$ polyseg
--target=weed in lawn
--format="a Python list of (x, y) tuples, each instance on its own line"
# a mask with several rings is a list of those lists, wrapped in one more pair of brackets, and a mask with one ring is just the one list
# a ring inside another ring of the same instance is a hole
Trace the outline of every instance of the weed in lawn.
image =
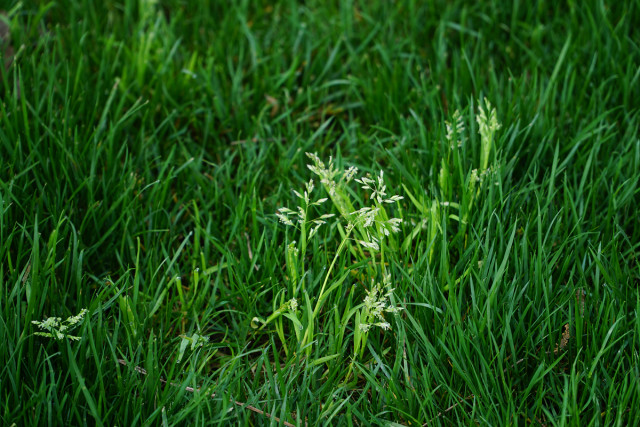
[[(300, 202), (296, 211), (283, 207), (276, 214), (282, 224), (296, 228), (300, 238), (287, 244), (286, 261), (290, 294), (295, 298), (284, 303), (262, 323), (261, 329), (273, 321), (277, 321), (276, 330), (288, 354), (287, 337), (284, 333), (281, 316), (287, 317), (292, 321), (298, 349), (303, 349), (310, 355), (320, 312), (326, 300), (334, 293), (341, 294), (341, 287), (347, 276), (343, 275), (335, 280), (332, 275), (337, 260), (343, 253), (344, 248), (348, 245), (357, 262), (370, 262), (366, 270), (371, 278), (371, 289), (367, 289), (363, 303), (355, 307), (338, 305), (334, 308), (341, 314), (344, 329), (349, 318), (355, 315), (354, 338), (354, 356), (362, 357), (368, 331), (371, 326), (377, 326), (387, 331), (391, 325), (383, 318), (382, 311), (397, 313), (398, 308), (386, 304), (393, 290), (388, 288), (389, 280), (384, 261), (385, 246), (392, 251), (397, 250), (392, 235), (399, 232), (400, 218), (390, 218), (384, 206), (401, 201), (403, 196), (388, 195), (383, 170), (374, 178), (368, 175), (357, 178), (357, 168), (351, 167), (343, 171), (337, 169), (331, 157), (327, 165), (314, 153), (306, 153), (312, 162), (307, 166), (319, 179), (340, 216), (333, 224), (333, 228), (338, 228), (342, 239), (327, 271), (321, 288), (316, 296), (309, 295), (305, 286), (305, 257), (309, 240), (316, 235), (318, 228), (334, 217), (333, 213), (322, 214), (316, 219), (309, 219), (310, 207), (320, 208), (328, 198), (313, 201), (309, 198), (314, 189), (313, 179), (308, 182), (302, 194), (293, 190)], [(361, 189), (367, 190), (370, 205), (357, 209), (353, 205), (363, 204), (365, 199), (356, 199), (349, 187), (351, 181), (360, 184)], [(302, 293), (305, 304), (298, 310), (296, 295)], [(374, 283), (378, 274), (384, 277), (385, 286)], [(376, 253), (380, 253), (379, 270), (377, 266)], [(345, 221), (347, 226), (342, 227), (339, 218)], [(315, 298), (315, 307), (311, 311), (311, 302)], [(308, 225), (312, 227), (307, 238)]]
[[(640, 324), (640, 238), (639, 43), (640, 1), (535, 3), (516, 1), (201, 2), (196, 9), (179, 0), (28, 2), (9, 0), (0, 14), (0, 392), (0, 423), (8, 425), (416, 425), (631, 425), (640, 415)], [(63, 339), (31, 322), (65, 324), (85, 307), (89, 313)], [(398, 315), (384, 310), (402, 306)]]
[(75, 328), (80, 325), (84, 317), (88, 313), (88, 309), (82, 309), (77, 315), (69, 317), (63, 321), (58, 317), (50, 317), (43, 321), (33, 321), (31, 322), (40, 328), (49, 332), (34, 332), (35, 335), (53, 338), (57, 340), (70, 339), (68, 340), (76, 341), (81, 339), (81, 337), (75, 336), (68, 334)]
[[(466, 248), (468, 238), (467, 229), (475, 204), (479, 203), (481, 187), (484, 181), (490, 182), (499, 171), (499, 167), (497, 163), (494, 142), (496, 132), (501, 126), (498, 121), (496, 109), (485, 98), (483, 107), (481, 103), (475, 116), (477, 122), (480, 139), (479, 147), (468, 147), (466, 143), (469, 139), (465, 137), (465, 126), (462, 114), (457, 110), (453, 113), (452, 122), (445, 121), (446, 134), (445, 139), (441, 145), (442, 151), (438, 176), (439, 194), (435, 194), (430, 204), (418, 200), (406, 186), (404, 188), (413, 204), (422, 214), (422, 219), (405, 239), (402, 249), (406, 252), (414, 238), (420, 233), (423, 228), (427, 228), (428, 232), (426, 238), (430, 244), (429, 261), (433, 261), (437, 240), (444, 230), (443, 218), (458, 222), (458, 230), (452, 242), (463, 241)], [(479, 159), (474, 162), (474, 151), (479, 151)], [(452, 208), (457, 213), (449, 213)]]

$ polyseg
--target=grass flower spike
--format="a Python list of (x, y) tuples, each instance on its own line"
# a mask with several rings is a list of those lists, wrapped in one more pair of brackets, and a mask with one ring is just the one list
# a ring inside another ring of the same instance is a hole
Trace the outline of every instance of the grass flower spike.
[(83, 309), (75, 316), (71, 316), (63, 321), (58, 317), (50, 317), (43, 321), (32, 321), (32, 323), (36, 325), (41, 329), (48, 331), (46, 332), (35, 332), (36, 335), (52, 338), (59, 340), (66, 338), (75, 341), (81, 340), (81, 337), (69, 335), (69, 332), (79, 325), (88, 311), (87, 309)]
[[(337, 169), (331, 156), (327, 164), (314, 153), (306, 153), (311, 162), (306, 167), (316, 175), (329, 197), (315, 200), (311, 196), (314, 189), (313, 179), (307, 183), (303, 192), (293, 191), (300, 202), (295, 210), (283, 207), (275, 214), (280, 222), (286, 226), (297, 228), (300, 238), (287, 244), (286, 265), (290, 293), (294, 298), (286, 305), (281, 295), (281, 306), (262, 323), (262, 328), (274, 320), (277, 332), (286, 348), (282, 317), (288, 317), (295, 324), (294, 330), (301, 346), (306, 347), (309, 354), (315, 333), (314, 324), (328, 295), (336, 290), (346, 276), (331, 285), (330, 281), (334, 267), (344, 248), (349, 247), (350, 254), (362, 261), (373, 258), (376, 262), (369, 262), (367, 269), (368, 277), (375, 277), (381, 272), (385, 275), (384, 246), (397, 249), (393, 235), (399, 232), (402, 219), (390, 217), (385, 206), (399, 202), (404, 197), (389, 194), (382, 169), (375, 177), (370, 174), (358, 177), (358, 169), (352, 166), (344, 170)], [(320, 207), (329, 198), (340, 215), (331, 226), (339, 229), (342, 239), (326, 273), (321, 287), (317, 295), (304, 295), (309, 304), (302, 304), (299, 315), (296, 297), (306, 290), (305, 277), (305, 253), (309, 240), (316, 236), (320, 227), (333, 217), (334, 213), (324, 213), (315, 218), (311, 217), (310, 207)], [(356, 348), (360, 349), (370, 327), (377, 326), (384, 330), (390, 329), (391, 325), (383, 318), (383, 312), (398, 311), (387, 303), (392, 290), (385, 292), (376, 284), (366, 296), (363, 310), (356, 319), (355, 333)], [(368, 195), (358, 198), (348, 186), (354, 180)], [(310, 299), (315, 299), (315, 307), (310, 311)], [(298, 331), (306, 320), (306, 327), (303, 334)], [(285, 312), (284, 306), (289, 307), (289, 312)], [(346, 221), (346, 227), (340, 220)]]
[(481, 138), (481, 170), (485, 171), (488, 167), (489, 161), (489, 156), (493, 147), (494, 136), (496, 131), (501, 127), (500, 123), (498, 122), (496, 109), (492, 107), (489, 101), (485, 98), (484, 100), (485, 108), (481, 105), (479, 107), (479, 112), (476, 116), (476, 120), (479, 126), (479, 131)]
[(362, 305), (362, 309), (357, 313), (356, 318), (357, 328), (354, 340), (354, 353), (361, 355), (366, 343), (368, 332), (375, 326), (385, 331), (391, 329), (391, 325), (384, 316), (384, 313), (396, 314), (403, 309), (397, 306), (391, 305), (390, 298), (394, 290), (391, 286), (391, 277), (387, 274), (383, 280), (383, 284), (375, 283), (372, 279), (372, 286), (367, 291)]

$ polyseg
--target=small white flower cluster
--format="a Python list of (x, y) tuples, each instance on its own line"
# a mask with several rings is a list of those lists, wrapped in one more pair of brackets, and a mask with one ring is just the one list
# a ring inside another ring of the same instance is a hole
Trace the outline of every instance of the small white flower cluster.
[(343, 178), (347, 184), (348, 183), (353, 179), (358, 170), (356, 167), (352, 166), (345, 171)]
[(76, 327), (82, 320), (88, 311), (87, 309), (82, 309), (78, 315), (69, 317), (63, 323), (61, 318), (57, 317), (50, 317), (43, 321), (31, 321), (41, 329), (49, 331), (47, 332), (36, 332), (35, 335), (43, 336), (53, 338), (60, 340), (67, 338), (71, 340), (80, 340), (80, 337), (68, 335), (68, 332)]
[(379, 208), (365, 207), (351, 213), (357, 217), (355, 222), (361, 225), (365, 228), (371, 227), (374, 224), (376, 216), (379, 212)]
[(316, 154), (307, 152), (306, 154), (312, 163), (307, 165), (310, 170), (319, 177), (320, 181), (336, 206), (340, 214), (344, 216), (352, 210), (348, 198), (344, 190), (346, 186), (354, 177), (359, 170), (355, 167), (350, 167), (344, 172), (337, 169), (333, 162), (333, 158), (329, 157), (328, 167), (324, 163)]
[[(479, 132), (482, 138), (492, 138), (495, 131), (501, 128), (501, 124), (498, 122), (496, 109), (492, 107), (489, 101), (485, 98), (484, 100), (487, 110), (487, 111), (480, 104), (479, 107), (479, 114), (476, 115), (476, 120), (479, 126)], [(487, 117), (487, 112), (488, 111), (489, 115)]]
[[(402, 219), (396, 218), (382, 220), (380, 216), (386, 217), (386, 215), (379, 215), (383, 204), (395, 203), (404, 198), (398, 195), (388, 196), (383, 171), (374, 179), (370, 174), (360, 178), (355, 178), (358, 172), (357, 168), (352, 166), (343, 171), (336, 168), (331, 156), (327, 165), (314, 153), (305, 153), (312, 163), (306, 166), (318, 177), (339, 211), (348, 222), (349, 231), (355, 226), (362, 227), (362, 240), (357, 240), (361, 245), (372, 250), (379, 250), (379, 240), (381, 236), (388, 236), (392, 233), (399, 233)], [(297, 222), (301, 224), (311, 222), (316, 226), (310, 230), (309, 239), (315, 234), (320, 226), (326, 223), (326, 219), (331, 218), (335, 214), (326, 214), (307, 222), (307, 207), (316, 206), (326, 202), (326, 197), (313, 202), (309, 198), (314, 188), (313, 180), (309, 180), (303, 195), (294, 190), (294, 194), (304, 202), (295, 211), (282, 206), (276, 214), (282, 224), (293, 226), (297, 216)], [(362, 208), (354, 211), (348, 196), (346, 185), (353, 180), (360, 184), (362, 189), (371, 191), (370, 198), (376, 202), (376, 206)], [(377, 229), (373, 233), (367, 230), (375, 224)]]
[(379, 239), (371, 235), (369, 228), (376, 224), (376, 231), (387, 237), (392, 233), (399, 233), (402, 220), (399, 218), (393, 218), (386, 220), (382, 220), (378, 218), (382, 203), (394, 203), (404, 198), (402, 196), (394, 195), (387, 198), (386, 187), (383, 177), (383, 170), (380, 173), (375, 181), (370, 175), (354, 180), (360, 184), (362, 189), (371, 191), (371, 198), (377, 202), (377, 206), (373, 207), (364, 207), (352, 213), (355, 217), (354, 222), (362, 227), (366, 230), (367, 240), (357, 240), (361, 245), (372, 250), (379, 250)]
[(362, 226), (365, 230), (368, 241), (358, 240), (361, 245), (369, 249), (375, 250), (379, 250), (379, 239), (371, 235), (369, 228), (376, 224), (379, 230), (384, 236), (388, 236), (392, 233), (398, 233), (400, 230), (399, 226), (402, 222), (402, 220), (398, 218), (392, 218), (388, 220), (375, 220), (380, 208), (374, 207), (364, 207), (352, 213), (355, 216), (354, 223)]
[[(481, 156), (479, 168), (471, 170), (470, 183), (472, 186), (478, 183), (481, 183), (496, 172), (495, 166), (489, 164), (489, 155), (493, 148), (493, 139), (496, 131), (501, 128), (501, 124), (498, 122), (496, 109), (492, 107), (489, 101), (485, 97), (484, 102), (484, 108), (481, 103), (478, 108), (479, 112), (476, 115), (476, 120), (479, 126), (479, 132), (481, 141)], [(453, 113), (452, 123), (445, 121), (447, 131), (446, 138), (449, 143), (451, 148), (461, 147), (465, 129), (461, 113), (457, 110)]]
[(478, 169), (474, 169), (471, 171), (470, 182), (475, 184), (476, 183), (482, 183), (485, 179), (486, 178), (491, 176), (496, 172), (495, 168), (492, 164), (491, 166), (484, 170), (480, 171)]
[(446, 138), (449, 141), (451, 148), (460, 147), (462, 146), (462, 136), (465, 129), (463, 119), (458, 109), (453, 113), (453, 123), (445, 121), (447, 131)]
[(395, 195), (385, 199), (386, 194), (386, 185), (383, 178), (383, 172), (381, 169), (379, 176), (377, 177), (377, 181), (371, 178), (370, 174), (367, 174), (367, 176), (354, 180), (362, 185), (362, 189), (368, 190), (372, 190), (371, 198), (376, 199), (379, 204), (386, 203), (393, 203), (403, 199), (402, 196)]
[[(307, 152), (306, 154), (312, 161), (314, 163), (306, 166), (315, 174), (320, 177), (321, 183), (327, 187), (330, 195), (333, 196), (337, 185), (335, 178), (342, 173), (336, 168), (334, 166), (332, 157), (329, 158), (328, 169), (317, 155), (316, 153), (311, 153)], [(357, 168), (350, 168), (346, 173), (342, 175), (343, 179), (347, 182), (357, 173)]]
[(283, 224), (290, 226), (294, 226), (294, 224), (288, 217), (288, 215), (292, 214), (296, 213), (295, 212), (285, 207), (281, 207), (277, 213), (276, 211), (276, 215)]
[(394, 289), (388, 289), (385, 293), (384, 289), (390, 285), (390, 276), (387, 275), (384, 280), (384, 285), (377, 283), (371, 287), (371, 289), (367, 291), (367, 295), (364, 300), (364, 322), (360, 323), (359, 327), (362, 332), (368, 332), (372, 326), (377, 326), (384, 330), (389, 330), (392, 326), (384, 319), (384, 312), (396, 314), (403, 308), (389, 305), (389, 296), (393, 293)]
[(480, 105), (478, 114), (476, 114), (476, 120), (479, 126), (479, 133), (481, 137), (481, 157), (480, 168), (485, 171), (489, 165), (489, 158), (490, 154), (493, 150), (494, 142), (494, 134), (501, 126), (497, 118), (497, 113), (496, 109), (491, 107), (489, 102), (485, 97), (484, 102), (486, 110)]
[[(310, 195), (314, 189), (314, 184), (312, 179), (306, 185), (302, 195), (299, 191), (293, 190), (294, 194), (304, 202), (302, 206), (298, 206), (297, 212), (285, 207), (280, 208), (276, 215), (283, 224), (290, 226), (296, 226), (291, 219), (297, 217), (297, 221), (299, 224), (303, 224), (307, 222), (307, 211), (310, 206), (319, 206), (328, 200), (328, 198), (322, 198), (316, 201), (310, 201)], [(326, 214), (310, 221), (316, 226), (310, 229), (309, 238), (310, 238), (317, 232), (319, 227), (326, 223), (325, 220), (334, 216), (334, 214)]]

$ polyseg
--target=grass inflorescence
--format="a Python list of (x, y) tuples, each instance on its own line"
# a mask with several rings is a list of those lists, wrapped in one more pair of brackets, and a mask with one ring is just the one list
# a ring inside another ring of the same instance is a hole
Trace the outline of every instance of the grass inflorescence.
[(0, 17), (0, 419), (4, 425), (440, 425), (629, 425), (640, 416), (640, 295), (640, 138), (640, 37), (640, 1), (533, 3), (488, 1), (200, 2), (133, 0), (94, 2), (73, 0), (43, 3), (8, 1)]

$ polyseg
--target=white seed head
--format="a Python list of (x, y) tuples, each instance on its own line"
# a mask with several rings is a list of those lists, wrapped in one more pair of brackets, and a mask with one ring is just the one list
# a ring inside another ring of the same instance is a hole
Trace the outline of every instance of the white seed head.
[(380, 323), (376, 323), (375, 325), (383, 329), (383, 330), (387, 330), (391, 329), (391, 325), (387, 322), (378, 322)]
[(472, 183), (476, 183), (481, 181), (481, 179), (478, 173), (478, 169), (474, 169), (471, 171), (471, 175), (470, 180)]
[(358, 171), (358, 169), (357, 168), (352, 166), (348, 169), (345, 172), (343, 176), (344, 179), (346, 183), (349, 183), (357, 173)]
[(286, 216), (285, 215), (280, 213), (276, 213), (276, 215), (280, 221), (281, 222), (286, 225), (291, 226), (293, 226), (294, 225), (292, 221)]
[(389, 198), (384, 200), (384, 203), (393, 203), (403, 199), (403, 196), (395, 195)]
[(300, 220), (303, 221), (306, 219), (306, 212), (303, 208), (299, 206), (297, 209), (298, 210), (297, 214)]
[(367, 242), (362, 240), (358, 240), (358, 242), (364, 247), (373, 250), (379, 250), (379, 245), (375, 241)]
[(464, 131), (464, 125), (462, 117), (458, 109), (453, 113), (453, 123), (445, 122), (446, 128), (447, 130), (446, 139), (450, 142), (451, 148), (460, 147), (462, 146), (462, 140), (461, 138)]
[(370, 324), (365, 323), (361, 323), (359, 326), (359, 329), (363, 332), (365, 333), (369, 331), (372, 325)]

